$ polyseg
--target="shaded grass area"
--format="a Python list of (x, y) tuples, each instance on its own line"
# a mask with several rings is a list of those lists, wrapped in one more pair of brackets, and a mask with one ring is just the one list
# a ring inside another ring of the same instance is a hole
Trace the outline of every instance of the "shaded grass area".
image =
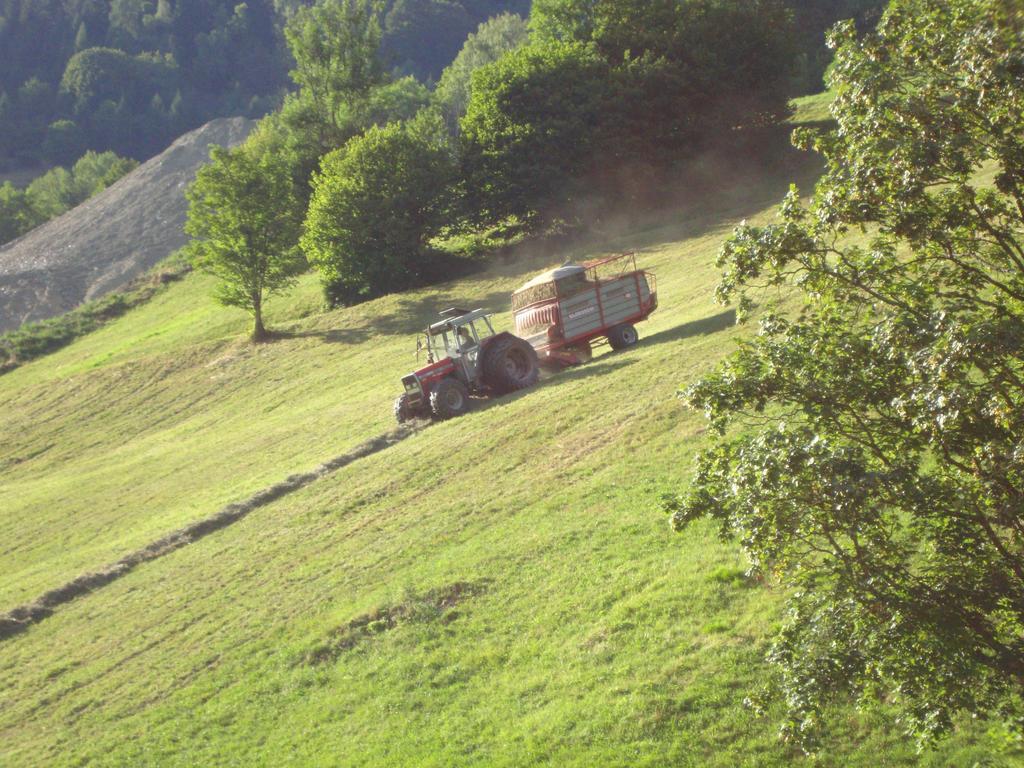
[(193, 275), (129, 314), (47, 358), (0, 377), (0, 398), (11, 418), (0, 424), (0, 590), (0, 608), (14, 605), (341, 452), (390, 427), (390, 403), (401, 375), (416, 366), (413, 334), (441, 307), (455, 304), (490, 307), (509, 328), (508, 293), (536, 271), (563, 260), (638, 247), (640, 263), (658, 274), (661, 309), (640, 327), (641, 345), (551, 377), (530, 391), (479, 404), (468, 416), (424, 430), (261, 507), (228, 527), (139, 567), (0, 645), (0, 763), (5, 765), (688, 766), (1019, 765), (1017, 749), (991, 724), (966, 722), (951, 741), (922, 756), (881, 715), (836, 708), (828, 750), (809, 762), (775, 739), (778, 708), (758, 719), (742, 700), (767, 678), (763, 658), (784, 595), (746, 580), (739, 550), (704, 523), (673, 535), (658, 507), (661, 495), (684, 484), (703, 440), (704, 420), (682, 408), (674, 392), (714, 365), (746, 331), (711, 300), (717, 248), (736, 220), (763, 220), (789, 178), (771, 178), (665, 218), (614, 231), (553, 257), (523, 253), (465, 280), (327, 313), (318, 312), (318, 287), (310, 280), (270, 310), (281, 338), (256, 348), (241, 341), (247, 318), (211, 304), (208, 279)]
[(798, 126), (821, 127), (834, 127), (834, 121), (830, 109), (835, 95), (833, 91), (826, 91), (821, 93), (796, 98), (789, 103), (794, 112), (790, 117), (788, 122)]

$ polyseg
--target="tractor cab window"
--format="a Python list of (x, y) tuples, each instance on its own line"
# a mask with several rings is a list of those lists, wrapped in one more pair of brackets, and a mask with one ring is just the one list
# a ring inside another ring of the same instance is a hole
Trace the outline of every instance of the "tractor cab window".
[(474, 327), (471, 324), (458, 327), (456, 331), (456, 342), (460, 351), (464, 353), (479, 346), (479, 341)]
[(451, 350), (451, 345), (449, 341), (447, 333), (441, 332), (427, 335), (428, 352), (434, 361), (440, 360), (449, 354)]

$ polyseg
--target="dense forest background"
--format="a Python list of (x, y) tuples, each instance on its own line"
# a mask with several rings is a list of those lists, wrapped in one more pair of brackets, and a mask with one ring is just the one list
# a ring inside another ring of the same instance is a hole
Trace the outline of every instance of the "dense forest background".
[[(0, 0), (0, 171), (39, 165), (70, 165), (86, 151), (112, 151), (141, 161), (158, 152), (178, 135), (214, 117), (232, 115), (261, 116), (278, 107), (291, 84), (287, 73), (295, 65), (282, 31), (286, 23), (306, 1), (298, 0)], [(381, 54), (392, 75), (410, 75), (428, 85), (435, 83), (479, 24), (505, 11), (528, 17), (531, 0), (389, 0), (383, 5)], [(817, 91), (830, 56), (824, 45), (823, 30), (837, 19), (853, 17), (868, 24), (877, 18), (878, 0), (792, 0), (799, 51), (792, 70), (792, 94)]]
[[(291, 0), (0, 0), (0, 168), (72, 163), (87, 150), (108, 151), (141, 160), (164, 148), (175, 136), (215, 117), (229, 115), (261, 116), (279, 105), (289, 83), (288, 73), (293, 64), (282, 30), (287, 20), (305, 1)], [(473, 30), (485, 20), (504, 11), (527, 15), (530, 0), (391, 0), (384, 6), (382, 52), (389, 69), (428, 82), (436, 80)]]

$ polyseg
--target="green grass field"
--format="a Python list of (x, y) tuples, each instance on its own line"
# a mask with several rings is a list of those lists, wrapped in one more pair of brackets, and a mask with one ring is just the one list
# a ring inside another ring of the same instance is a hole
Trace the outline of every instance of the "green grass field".
[(727, 310), (712, 303), (717, 249), (736, 221), (767, 218), (790, 178), (786, 173), (741, 178), (697, 204), (616, 233), (595, 231), (587, 243), (542, 257), (525, 253), (460, 282), (384, 298), (355, 308), (324, 313), (314, 278), (272, 303), (269, 324), (284, 334), (257, 348), (245, 342), (246, 317), (210, 301), (210, 280), (194, 275), (72, 346), (0, 377), (0, 613), (273, 483), (337, 455), (392, 427), (391, 404), (402, 375), (415, 367), (414, 335), (439, 308), (454, 304), (489, 307), (509, 327), (509, 291), (539, 270), (564, 260), (632, 248), (658, 277), (661, 309), (640, 327), (641, 345), (550, 378), (528, 392), (482, 404), (465, 417), (426, 429), (61, 607), (50, 617), (0, 644), (0, 766), (242, 766), (523, 766), (989, 766), (1022, 764), (999, 728), (975, 722), (923, 755), (884, 718), (838, 707), (825, 751), (805, 759), (776, 739), (777, 717), (756, 718), (741, 703), (768, 676), (762, 657), (780, 610), (780, 591), (746, 583), (739, 549), (702, 525), (674, 535), (659, 508), (660, 495), (683, 485), (704, 436), (704, 420), (680, 406), (674, 392), (716, 363), (742, 333)]
[(790, 116), (789, 122), (798, 125), (823, 125), (833, 122), (833, 117), (830, 110), (835, 94), (831, 91), (826, 91), (821, 93), (800, 97), (792, 100), (790, 105), (794, 113)]

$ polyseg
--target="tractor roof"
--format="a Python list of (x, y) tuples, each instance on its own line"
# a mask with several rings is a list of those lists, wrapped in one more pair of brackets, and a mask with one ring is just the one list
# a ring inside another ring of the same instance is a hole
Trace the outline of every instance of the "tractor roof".
[[(427, 330), (428, 335), (435, 335), (446, 331), (450, 331), (457, 327), (467, 324), (490, 314), (490, 313), (481, 308), (471, 311), (460, 310), (457, 308), (450, 308), (440, 313), (445, 319), (430, 325)], [(457, 311), (462, 313), (458, 315), (453, 314)]]

